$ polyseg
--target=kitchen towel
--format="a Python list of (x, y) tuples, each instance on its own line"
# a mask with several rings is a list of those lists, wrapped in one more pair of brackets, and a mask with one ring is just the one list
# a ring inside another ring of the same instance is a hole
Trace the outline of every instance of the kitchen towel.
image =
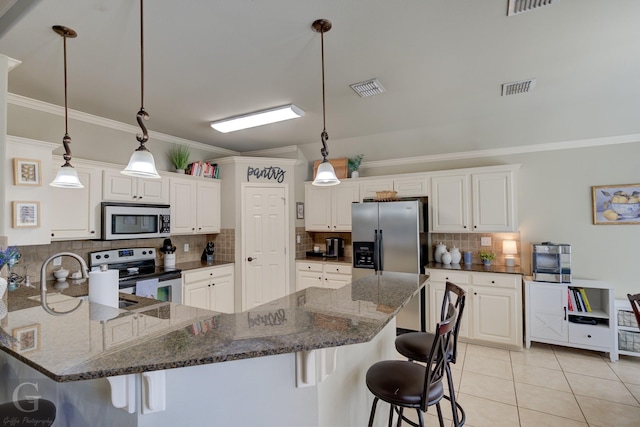
[(159, 280), (156, 278), (152, 279), (144, 280), (136, 282), (136, 289), (135, 294), (139, 296), (148, 298), (157, 299)]
[(118, 308), (119, 290), (119, 274), (118, 270), (110, 270), (101, 270), (91, 271), (89, 274), (89, 302), (108, 306)]

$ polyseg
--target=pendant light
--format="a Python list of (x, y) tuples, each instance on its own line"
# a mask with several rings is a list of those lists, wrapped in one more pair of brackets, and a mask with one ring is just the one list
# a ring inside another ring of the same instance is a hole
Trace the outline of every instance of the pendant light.
[(142, 120), (149, 120), (149, 115), (144, 108), (144, 65), (143, 10), (143, 0), (140, 0), (140, 27), (141, 57), (141, 107), (136, 116), (137, 121), (142, 131), (142, 135), (137, 133), (136, 138), (140, 144), (138, 148), (134, 151), (126, 168), (120, 172), (123, 174), (136, 177), (157, 179), (155, 178), (161, 178), (156, 169), (153, 156), (144, 145), (149, 139), (147, 130)]
[(66, 38), (77, 38), (77, 33), (72, 29), (62, 26), (57, 25), (52, 27), (53, 31), (60, 35), (63, 39), (64, 65), (64, 93), (65, 115), (65, 134), (63, 138), (63, 144), (65, 151), (63, 157), (65, 162), (58, 171), (55, 178), (49, 185), (54, 187), (69, 188), (85, 188), (80, 181), (77, 173), (70, 162), (72, 156), (70, 148), (71, 139), (68, 133), (68, 118), (67, 95), (67, 71), (66, 48)]
[(324, 19), (318, 19), (312, 23), (313, 30), (321, 34), (322, 70), (322, 91), (323, 113), (323, 129), (321, 136), (322, 147), (321, 152), (323, 160), (318, 167), (315, 178), (311, 185), (320, 186), (330, 186), (339, 184), (340, 182), (336, 175), (332, 164), (327, 160), (328, 152), (327, 144), (328, 136), (326, 129), (325, 96), (324, 60), (324, 41), (323, 39), (324, 33), (329, 31), (332, 27), (331, 21)]

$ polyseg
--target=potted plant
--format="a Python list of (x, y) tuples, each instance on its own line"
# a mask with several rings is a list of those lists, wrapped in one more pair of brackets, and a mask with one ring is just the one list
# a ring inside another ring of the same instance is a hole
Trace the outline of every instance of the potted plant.
[(177, 173), (184, 173), (185, 170), (189, 162), (190, 151), (188, 147), (182, 145), (174, 148), (169, 154), (169, 156), (175, 168)]
[(490, 266), (492, 261), (495, 260), (496, 256), (493, 252), (485, 250), (481, 250), (478, 255), (481, 260), (482, 260), (484, 265), (486, 266)]
[(363, 154), (360, 154), (352, 158), (348, 158), (347, 161), (347, 166), (351, 173), (351, 177), (356, 179), (359, 175), (358, 171), (364, 156)]

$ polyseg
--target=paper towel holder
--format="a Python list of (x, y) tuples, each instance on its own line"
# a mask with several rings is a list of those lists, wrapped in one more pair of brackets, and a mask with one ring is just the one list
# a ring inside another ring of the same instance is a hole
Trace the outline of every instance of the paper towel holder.
[(68, 252), (61, 252), (51, 256), (46, 260), (44, 262), (41, 268), (41, 305), (46, 312), (53, 315), (61, 315), (70, 313), (78, 309), (82, 303), (81, 299), (76, 307), (67, 311), (56, 311), (48, 306), (46, 298), (46, 269), (48, 264), (55, 258), (64, 256), (68, 256), (74, 258), (79, 262), (81, 266), (82, 278), (89, 278), (87, 265), (83, 258), (74, 253)]

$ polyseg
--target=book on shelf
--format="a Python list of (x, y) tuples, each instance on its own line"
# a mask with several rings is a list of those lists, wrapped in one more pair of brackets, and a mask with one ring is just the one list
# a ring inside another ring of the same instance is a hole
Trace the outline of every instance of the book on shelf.
[(579, 291), (586, 310), (588, 312), (592, 312), (592, 309), (589, 302), (585, 289), (581, 287), (582, 288), (578, 288)]
[(571, 288), (571, 291), (573, 295), (576, 306), (576, 311), (581, 312), (583, 311), (580, 302), (578, 295), (578, 293), (576, 293), (574, 288)]
[(572, 300), (572, 291), (569, 287), (567, 290), (568, 303), (568, 307), (569, 311), (574, 311), (574, 306)]

